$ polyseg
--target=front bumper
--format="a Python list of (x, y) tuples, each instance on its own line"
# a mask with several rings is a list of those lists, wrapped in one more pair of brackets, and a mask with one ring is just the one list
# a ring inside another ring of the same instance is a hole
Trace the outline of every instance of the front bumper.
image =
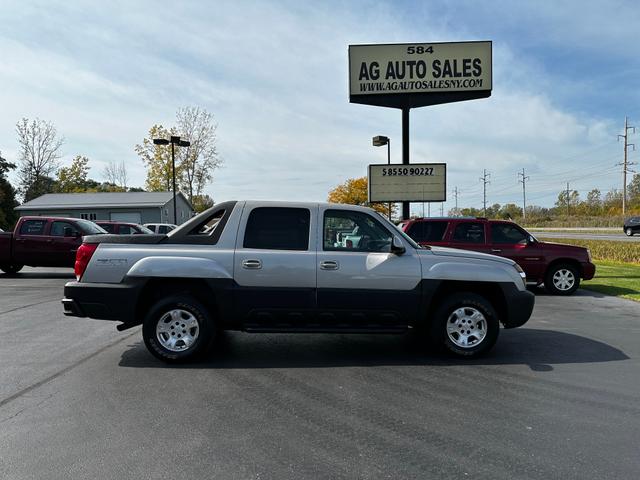
[(141, 290), (144, 284), (140, 282), (112, 284), (90, 283), (82, 283), (73, 281), (66, 284), (64, 288), (64, 298), (62, 299), (63, 313), (68, 316), (87, 317), (106, 320), (121, 321), (127, 324), (138, 324), (142, 321), (136, 321), (136, 308)]
[(516, 286), (512, 284), (502, 285), (503, 294), (506, 302), (506, 316), (502, 320), (504, 328), (514, 328), (522, 326), (528, 321), (532, 314), (535, 302), (535, 295), (531, 292), (527, 290), (518, 290)]
[(588, 280), (593, 279), (595, 275), (596, 267), (593, 263), (590, 262), (586, 262), (581, 264), (582, 270), (582, 277), (584, 280)]

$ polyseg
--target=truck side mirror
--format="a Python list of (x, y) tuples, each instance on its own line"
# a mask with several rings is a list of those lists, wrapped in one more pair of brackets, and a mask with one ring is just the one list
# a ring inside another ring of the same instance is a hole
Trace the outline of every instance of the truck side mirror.
[(401, 239), (395, 236), (392, 238), (391, 253), (398, 255), (401, 255), (405, 253), (406, 249)]

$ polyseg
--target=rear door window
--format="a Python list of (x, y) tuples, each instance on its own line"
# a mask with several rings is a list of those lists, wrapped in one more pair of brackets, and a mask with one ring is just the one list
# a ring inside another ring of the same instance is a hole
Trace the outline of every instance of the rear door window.
[(46, 227), (47, 220), (27, 220), (22, 223), (20, 230), (20, 235), (44, 235), (45, 225)]
[(441, 242), (447, 227), (447, 222), (439, 221), (435, 222), (424, 221), (422, 222), (417, 222), (409, 226), (408, 235), (416, 241), (425, 243), (432, 242)]
[(485, 243), (485, 239), (484, 224), (480, 222), (461, 222), (456, 225), (453, 236), (453, 241), (455, 242), (477, 244), (481, 244)]
[(259, 207), (252, 210), (248, 219), (243, 244), (243, 248), (282, 250), (308, 250), (309, 246), (310, 218), (310, 210), (302, 208)]
[(128, 225), (120, 225), (119, 228), (119, 234), (123, 235), (127, 235), (135, 233), (132, 227)]

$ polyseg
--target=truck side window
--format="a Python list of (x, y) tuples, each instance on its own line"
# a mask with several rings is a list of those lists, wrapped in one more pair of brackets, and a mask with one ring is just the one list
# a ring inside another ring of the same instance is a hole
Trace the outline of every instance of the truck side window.
[(249, 216), (245, 232), (243, 248), (284, 250), (308, 250), (309, 246), (310, 216), (310, 210), (303, 208), (258, 207), (252, 210)]
[(435, 222), (427, 221), (420, 221), (411, 225), (407, 234), (413, 239), (418, 242), (438, 242), (442, 241), (447, 226), (447, 222), (441, 221), (433, 221)]
[(46, 220), (27, 220), (22, 223), (20, 230), (20, 235), (44, 235), (44, 228), (47, 222)]
[(477, 222), (463, 222), (456, 225), (453, 237), (453, 242), (476, 243), (485, 243), (484, 224)]
[(326, 210), (324, 217), (323, 240), (323, 249), (329, 251), (385, 252), (391, 252), (392, 234), (370, 215), (360, 212), (344, 210)]
[(50, 234), (52, 236), (64, 236), (64, 230), (66, 227), (71, 228), (73, 233), (75, 234), (78, 232), (77, 228), (73, 225), (67, 222), (56, 221), (52, 223)]
[(526, 244), (527, 242), (528, 235), (513, 225), (505, 224), (492, 224), (491, 229), (492, 243), (501, 244)]

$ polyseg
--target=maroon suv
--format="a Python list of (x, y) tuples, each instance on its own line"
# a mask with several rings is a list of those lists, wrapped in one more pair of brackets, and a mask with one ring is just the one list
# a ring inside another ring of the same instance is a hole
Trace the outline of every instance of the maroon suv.
[(589, 250), (583, 247), (538, 241), (535, 237), (513, 222), (480, 218), (424, 218), (405, 221), (398, 226), (421, 245), (442, 246), (477, 251), (510, 258), (518, 263), (526, 273), (527, 281), (538, 285), (543, 283), (550, 293), (562, 295), (572, 294), (578, 288), (581, 278), (586, 280), (593, 279), (595, 272), (595, 266), (592, 262)]

